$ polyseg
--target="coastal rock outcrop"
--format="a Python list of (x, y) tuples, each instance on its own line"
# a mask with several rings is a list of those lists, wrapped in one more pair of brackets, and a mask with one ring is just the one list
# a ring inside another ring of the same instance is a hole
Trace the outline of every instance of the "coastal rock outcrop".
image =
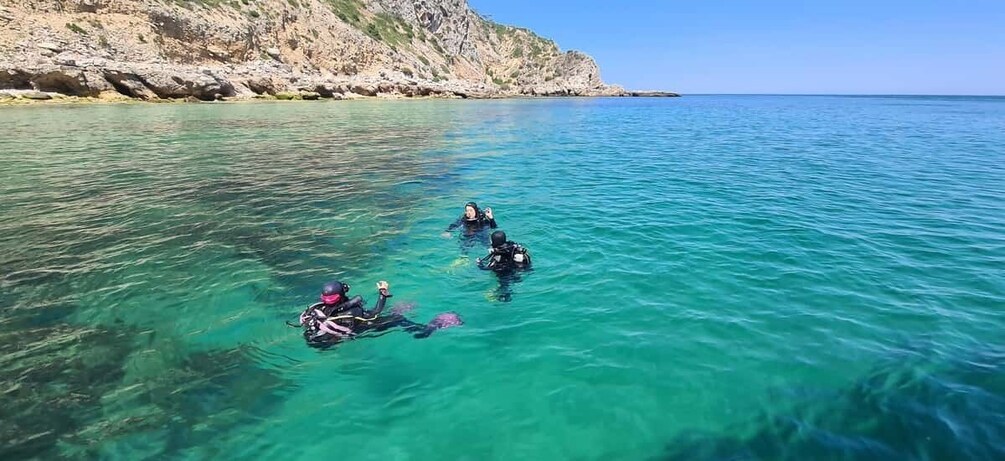
[(38, 91), (29, 91), (31, 92), (26, 92), (21, 95), (22, 98), (32, 100), (47, 100), (52, 99), (51, 95), (47, 93)]
[(204, 101), (295, 93), (305, 100), (349, 95), (433, 96), (472, 98), (516, 96), (576, 96), (625, 94), (622, 88), (603, 84), (596, 61), (582, 52), (561, 52), (556, 44), (525, 29), (497, 24), (472, 11), (465, 0), (264, 0), (254, 1), (161, 0), (6, 0), (0, 11), (0, 89), (32, 90), (90, 97), (111, 93), (137, 99), (196, 99)]

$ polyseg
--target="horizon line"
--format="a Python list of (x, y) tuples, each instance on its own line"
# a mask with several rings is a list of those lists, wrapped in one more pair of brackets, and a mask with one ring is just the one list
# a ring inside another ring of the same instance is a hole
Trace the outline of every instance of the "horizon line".
[(675, 91), (653, 90), (627, 90), (640, 92), (647, 91), (655, 91), (672, 92), (684, 96), (690, 95), (693, 96), (888, 96), (911, 97), (1005, 97), (1005, 93), (997, 94), (965, 94), (957, 93), (953, 94), (947, 93), (776, 93), (772, 92), (764, 93), (732, 93), (728, 92), (720, 93), (708, 93), (704, 92), (694, 93), (690, 93)]

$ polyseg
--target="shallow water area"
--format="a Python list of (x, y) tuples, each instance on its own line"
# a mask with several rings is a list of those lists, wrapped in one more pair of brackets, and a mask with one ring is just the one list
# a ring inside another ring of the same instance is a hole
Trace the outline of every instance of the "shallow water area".
[[(41, 106), (0, 108), (0, 393), (0, 458), (204, 459), (209, 457), (306, 459), (335, 454), (346, 459), (960, 459), (1005, 459), (1005, 98), (903, 97), (695, 96), (671, 99), (595, 99)], [(407, 316), (425, 323), (441, 312), (456, 311), (466, 323), (418, 341), (402, 331), (361, 339), (324, 351), (308, 348), (297, 330), (286, 326), (332, 277), (345, 280), (372, 305), (378, 279), (391, 282), (392, 303), (416, 303)], [(440, 235), (469, 199), (493, 208), (501, 228), (533, 253), (535, 268), (513, 284), (511, 301), (500, 302), (496, 277), (474, 267), (485, 246)]]

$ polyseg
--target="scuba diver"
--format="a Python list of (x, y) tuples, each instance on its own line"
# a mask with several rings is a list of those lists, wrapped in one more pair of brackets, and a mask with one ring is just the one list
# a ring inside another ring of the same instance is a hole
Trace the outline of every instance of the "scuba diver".
[(521, 280), (520, 273), (531, 269), (531, 256), (528, 250), (520, 244), (508, 240), (504, 231), (496, 231), (491, 234), (491, 245), (486, 256), (477, 260), (479, 269), (492, 270), (497, 276), (499, 280), (499, 287), (497, 291), (497, 299), (504, 302), (510, 301), (512, 297), (512, 284)]
[(494, 218), (493, 213), (491, 208), (486, 208), (482, 211), (475, 202), (468, 202), (465, 206), (465, 212), (456, 221), (448, 226), (444, 233), (449, 237), (449, 233), (462, 226), (465, 235), (470, 235), (486, 229), (493, 229), (497, 228), (497, 224)]
[(456, 221), (449, 225), (442, 235), (447, 238), (451, 237), (451, 232), (460, 228), (461, 244), (462, 253), (467, 254), (468, 250), (478, 245), (484, 245), (488, 243), (486, 232), (489, 229), (495, 229), (497, 224), (494, 218), (492, 208), (486, 208), (482, 211), (475, 202), (469, 202), (465, 205), (464, 212)]
[(373, 310), (365, 310), (362, 296), (348, 297), (349, 285), (338, 281), (333, 281), (323, 286), (320, 301), (308, 307), (300, 316), (300, 325), (287, 322), (291, 326), (304, 327), (303, 335), (308, 344), (313, 347), (326, 348), (344, 340), (351, 339), (363, 333), (372, 331), (379, 332), (395, 327), (401, 327), (406, 331), (413, 333), (413, 337), (419, 339), (429, 337), (435, 330), (464, 324), (459, 316), (452, 312), (438, 314), (429, 324), (416, 323), (395, 312), (381, 317), (388, 298), (392, 297), (388, 290), (390, 285), (385, 281), (377, 282), (378, 300)]

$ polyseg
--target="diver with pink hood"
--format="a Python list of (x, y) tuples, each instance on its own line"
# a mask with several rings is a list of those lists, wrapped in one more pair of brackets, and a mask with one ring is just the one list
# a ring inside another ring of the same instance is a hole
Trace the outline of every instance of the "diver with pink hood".
[(338, 281), (332, 281), (323, 286), (319, 302), (308, 307), (300, 316), (300, 324), (296, 325), (304, 328), (303, 336), (310, 346), (324, 348), (367, 332), (379, 332), (395, 327), (401, 327), (406, 331), (411, 332), (415, 338), (426, 338), (436, 330), (464, 324), (456, 313), (450, 312), (438, 314), (429, 324), (422, 324), (411, 321), (398, 312), (381, 316), (388, 298), (394, 296), (389, 293), (389, 284), (385, 281), (377, 282), (378, 300), (373, 309), (365, 310), (362, 296), (348, 297), (349, 285)]

